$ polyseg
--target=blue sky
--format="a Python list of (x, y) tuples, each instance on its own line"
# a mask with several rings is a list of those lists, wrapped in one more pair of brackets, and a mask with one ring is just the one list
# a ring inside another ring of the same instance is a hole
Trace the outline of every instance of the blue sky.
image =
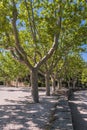
[(87, 62), (87, 44), (83, 44), (85, 45), (81, 45), (83, 46), (81, 47), (85, 49), (85, 51), (80, 53), (83, 59)]
[(86, 62), (87, 62), (87, 52), (83, 53), (81, 55)]

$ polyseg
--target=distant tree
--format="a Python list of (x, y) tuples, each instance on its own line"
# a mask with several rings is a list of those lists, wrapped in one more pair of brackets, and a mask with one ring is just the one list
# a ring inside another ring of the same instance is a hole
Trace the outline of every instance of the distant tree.
[(15, 61), (9, 53), (10, 52), (4, 52), (4, 55), (2, 52), (0, 55), (0, 79), (6, 83), (7, 82), (8, 83), (9, 81), (9, 83), (14, 80), (19, 80), (17, 79), (21, 78), (25, 77), (28, 73), (28, 69), (25, 65), (21, 65), (19, 62)]
[[(87, 62), (84, 66), (83, 71), (82, 69), (81, 81), (84, 85), (85, 84), (87, 84)], [(87, 85), (86, 85), (86, 86), (87, 86)]]

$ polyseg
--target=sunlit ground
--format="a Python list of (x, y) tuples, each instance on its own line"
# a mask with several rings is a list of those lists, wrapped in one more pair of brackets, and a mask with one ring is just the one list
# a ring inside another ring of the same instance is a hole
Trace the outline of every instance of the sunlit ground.
[(50, 113), (50, 111), (53, 106), (57, 100), (56, 101), (56, 97), (46, 97), (45, 95), (45, 91), (41, 91), (39, 92), (40, 98), (40, 102), (41, 103), (37, 104), (32, 103), (31, 93), (31, 89), (29, 88), (23, 88), (1, 87), (0, 85), (0, 130), (42, 130), (46, 124), (48, 120), (48, 117)]

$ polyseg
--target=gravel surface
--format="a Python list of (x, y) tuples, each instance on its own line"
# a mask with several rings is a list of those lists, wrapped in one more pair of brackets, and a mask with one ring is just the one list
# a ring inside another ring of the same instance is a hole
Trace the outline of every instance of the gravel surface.
[(57, 96), (51, 96), (49, 97), (45, 96), (45, 91), (41, 91), (39, 92), (40, 98), (40, 103), (35, 104), (31, 102), (33, 101), (32, 100), (30, 92), (31, 91), (30, 88), (20, 88), (4, 87), (0, 86), (0, 130), (43, 130), (45, 129), (45, 125), (47, 124), (51, 110), (57, 101)]
[(69, 102), (70, 102), (70, 106), (72, 114), (72, 117), (74, 130), (87, 130), (87, 90), (83, 91), (79, 91), (75, 92), (74, 93), (71, 98)]

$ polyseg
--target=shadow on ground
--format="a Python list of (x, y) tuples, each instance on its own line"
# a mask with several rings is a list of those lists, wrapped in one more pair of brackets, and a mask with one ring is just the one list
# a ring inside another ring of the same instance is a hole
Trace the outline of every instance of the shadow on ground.
[[(12, 129), (13, 130), (31, 130), (33, 128), (34, 130), (34, 127), (40, 128), (40, 129), (44, 127), (44, 126), (47, 122), (47, 117), (49, 114), (49, 112), (45, 111), (45, 108), (47, 108), (47, 103), (48, 105), (47, 101), (39, 104), (30, 104), (26, 103), (26, 100), (24, 105), (24, 100), (23, 102), (19, 102), (19, 105), (1, 105), (0, 108), (0, 128), (2, 128), (2, 130), (5, 130), (3, 129), (8, 128), (8, 130)], [(8, 102), (14, 102), (12, 100)], [(8, 99), (6, 100), (8, 101)], [(43, 110), (43, 114), (42, 112)]]
[(72, 95), (69, 102), (70, 108), (71, 108), (72, 118), (74, 130), (87, 130), (87, 92), (86, 94), (87, 91), (79, 91), (81, 92), (76, 92), (73, 94)]
[[(40, 103), (35, 104), (31, 102), (30, 103), (31, 97), (26, 96), (24, 97), (23, 97), (16, 95), (18, 96), (18, 100), (13, 99), (12, 97), (12, 100), (10, 96), (10, 98), (6, 98), (6, 96), (4, 100), (3, 101), (7, 104), (3, 105), (0, 102), (0, 130), (40, 130), (44, 129), (44, 127), (48, 121), (48, 118), (50, 113), (50, 109), (54, 106), (55, 102), (55, 97), (49, 97), (51, 98), (44, 96), (43, 95), (40, 99)], [(17, 90), (10, 89), (12, 90), (9, 89), (10, 90), (6, 91), (7, 93), (10, 92), (15, 93), (13, 92)], [(24, 100), (22, 101), (19, 99), (24, 98)], [(21, 91), (25, 92), (24, 90)], [(4, 91), (6, 90), (1, 90)]]

